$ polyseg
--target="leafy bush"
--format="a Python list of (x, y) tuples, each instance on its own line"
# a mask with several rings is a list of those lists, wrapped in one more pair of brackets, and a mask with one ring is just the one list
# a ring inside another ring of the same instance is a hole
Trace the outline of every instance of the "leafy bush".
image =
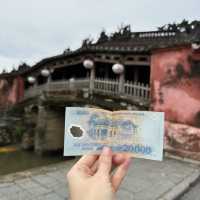
[(25, 132), (25, 128), (22, 126), (18, 126), (20, 125), (16, 126), (14, 134), (15, 135), (17, 140), (20, 141), (21, 140), (23, 135)]

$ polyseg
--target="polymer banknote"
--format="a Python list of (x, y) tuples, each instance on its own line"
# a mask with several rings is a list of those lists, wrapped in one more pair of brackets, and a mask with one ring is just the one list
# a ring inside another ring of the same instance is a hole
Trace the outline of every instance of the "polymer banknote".
[(119, 152), (128, 153), (133, 157), (150, 159), (155, 160), (162, 160), (163, 156), (163, 148), (164, 126), (164, 112), (136, 111), (114, 111), (114, 112), (106, 110), (93, 108), (75, 107), (66, 107), (65, 119), (65, 123), (64, 156), (72, 156), (88, 154), (99, 154), (104, 146), (109, 146), (113, 152)]

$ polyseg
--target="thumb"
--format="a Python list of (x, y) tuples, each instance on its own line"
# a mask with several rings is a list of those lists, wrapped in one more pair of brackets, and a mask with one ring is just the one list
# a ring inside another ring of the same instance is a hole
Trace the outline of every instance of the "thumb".
[(104, 147), (102, 152), (99, 158), (99, 165), (97, 173), (99, 173), (104, 175), (106, 175), (104, 174), (109, 175), (110, 171), (111, 171), (112, 163), (112, 152), (110, 148), (108, 147)]

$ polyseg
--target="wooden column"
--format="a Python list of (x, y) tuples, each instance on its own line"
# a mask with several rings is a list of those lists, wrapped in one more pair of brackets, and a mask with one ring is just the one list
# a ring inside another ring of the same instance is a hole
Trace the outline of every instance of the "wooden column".
[(37, 77), (34, 83), (33, 82), (32, 89), (35, 90), (36, 90), (38, 85), (38, 82)]
[(69, 81), (69, 88), (72, 92), (75, 88), (75, 79), (74, 78), (70, 78)]
[(92, 94), (94, 89), (95, 73), (95, 65), (90, 71), (90, 86), (89, 91), (90, 89), (90, 94)]
[(124, 85), (125, 79), (124, 81), (125, 77), (125, 73), (124, 72), (120, 74), (119, 77), (119, 93), (122, 94), (124, 93)]
[(135, 68), (134, 73), (134, 82), (138, 82), (139, 78), (139, 73), (138, 68)]
[(47, 79), (47, 83), (50, 83), (52, 79), (51, 73), (50, 73)]

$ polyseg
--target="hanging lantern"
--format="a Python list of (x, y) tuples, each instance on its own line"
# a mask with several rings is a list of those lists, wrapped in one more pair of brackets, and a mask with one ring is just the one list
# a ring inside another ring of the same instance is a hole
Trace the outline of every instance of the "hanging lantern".
[(124, 65), (120, 64), (121, 63), (117, 63), (113, 65), (112, 68), (113, 72), (116, 74), (122, 74), (124, 71)]
[(194, 43), (192, 43), (192, 49), (195, 50), (196, 50), (200, 48), (200, 44)]
[(83, 66), (87, 69), (92, 69), (94, 66), (94, 62), (92, 60), (88, 59), (87, 59), (83, 61)]
[(36, 80), (35, 77), (29, 76), (27, 79), (27, 80), (30, 84), (34, 84)]
[(45, 77), (48, 77), (50, 75), (50, 71), (47, 69), (42, 69), (41, 71), (41, 75)]

